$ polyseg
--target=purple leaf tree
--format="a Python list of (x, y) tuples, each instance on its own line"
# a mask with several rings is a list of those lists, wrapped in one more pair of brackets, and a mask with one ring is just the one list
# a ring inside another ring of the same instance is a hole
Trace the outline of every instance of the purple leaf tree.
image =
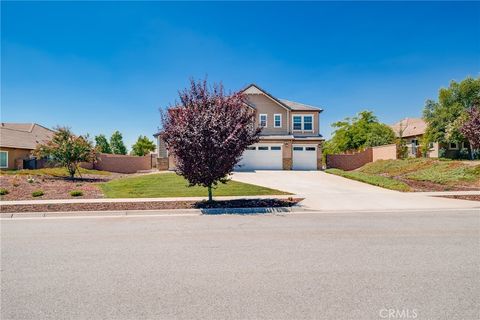
[(467, 110), (467, 116), (465, 121), (460, 128), (461, 133), (468, 139), (473, 155), (473, 150), (477, 150), (480, 149), (480, 106), (474, 106)]
[(208, 86), (206, 80), (200, 81), (191, 80), (190, 87), (179, 92), (180, 103), (168, 109), (162, 116), (163, 130), (161, 135), (170, 153), (176, 158), (176, 172), (186, 178), (191, 186), (198, 185), (208, 188), (209, 201), (212, 201), (212, 190), (219, 182), (226, 183), (230, 174), (248, 146), (258, 141), (261, 129), (254, 127), (255, 112), (247, 105), (245, 95), (239, 91), (226, 95), (222, 84), (214, 84), (212, 88)]

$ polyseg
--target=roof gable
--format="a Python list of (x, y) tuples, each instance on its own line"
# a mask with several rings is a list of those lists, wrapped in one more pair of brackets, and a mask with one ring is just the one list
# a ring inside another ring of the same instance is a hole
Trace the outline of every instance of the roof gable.
[(242, 90), (241, 91), (246, 94), (262, 94), (269, 98), (282, 107), (288, 110), (291, 110), (291, 108), (278, 99), (261, 88), (255, 84), (252, 83)]

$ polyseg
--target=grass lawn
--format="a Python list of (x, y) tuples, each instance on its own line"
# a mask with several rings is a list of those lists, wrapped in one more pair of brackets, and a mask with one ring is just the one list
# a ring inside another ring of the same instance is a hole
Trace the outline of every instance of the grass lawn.
[(375, 162), (367, 164), (356, 171), (344, 171), (336, 169), (328, 169), (327, 172), (390, 189), (402, 191), (408, 191), (412, 190), (423, 191), (480, 189), (480, 165), (478, 162), (437, 159), (414, 158), (402, 160), (379, 160)]
[[(126, 198), (171, 197), (199, 197), (208, 195), (207, 188), (197, 186), (189, 187), (187, 181), (182, 177), (174, 173), (159, 173), (133, 177), (117, 179), (101, 184), (101, 188), (107, 198)], [(213, 196), (243, 196), (266, 195), (288, 195), (289, 193), (260, 186), (233, 181), (230, 181), (225, 184), (220, 184), (213, 191)]]
[(405, 183), (391, 178), (378, 175), (370, 174), (365, 173), (357, 171), (345, 171), (338, 169), (327, 169), (326, 172), (332, 174), (338, 175), (347, 178), (358, 181), (385, 188), (393, 190), (402, 191), (411, 191), (411, 188)]
[[(45, 176), (64, 177), (68, 177), (69, 174), (66, 168), (62, 167), (57, 167), (53, 168), (30, 169), (14, 170), (0, 170), (0, 174), (11, 175), (22, 175), (29, 176), (27, 175), (38, 176)], [(110, 172), (80, 168), (79, 170), (81, 174), (104, 175), (110, 175)], [(77, 175), (78, 177), (78, 172)]]
[(380, 160), (366, 165), (358, 170), (361, 172), (371, 174), (378, 174), (390, 177), (403, 177), (410, 180), (425, 181), (443, 185), (461, 183), (478, 182), (480, 179), (480, 165), (476, 162), (470, 162), (451, 160), (441, 160), (435, 159), (413, 158), (415, 159), (395, 160)]

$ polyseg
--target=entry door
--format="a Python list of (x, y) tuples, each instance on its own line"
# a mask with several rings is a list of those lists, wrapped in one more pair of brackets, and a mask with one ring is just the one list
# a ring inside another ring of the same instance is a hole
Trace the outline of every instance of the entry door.
[(317, 170), (317, 146), (301, 145), (293, 145), (293, 159), (292, 170)]

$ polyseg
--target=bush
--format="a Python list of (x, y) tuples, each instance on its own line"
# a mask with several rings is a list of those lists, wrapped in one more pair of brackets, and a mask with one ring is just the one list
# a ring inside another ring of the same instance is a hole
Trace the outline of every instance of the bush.
[(480, 160), (480, 149), (476, 149), (472, 150), (472, 159), (475, 160)]
[(470, 157), (469, 152), (467, 148), (462, 148), (459, 152), (459, 158), (462, 159), (469, 159)]
[(79, 190), (74, 190), (70, 192), (70, 195), (73, 197), (83, 196), (83, 192)]
[(9, 191), (8, 190), (4, 188), (0, 188), (0, 195), (5, 195), (9, 193)]
[(446, 149), (444, 148), (440, 148), (438, 153), (438, 157), (441, 158), (445, 158), (446, 156)]
[(42, 190), (38, 190), (33, 192), (32, 193), (32, 197), (39, 197), (44, 195), (44, 192)]

